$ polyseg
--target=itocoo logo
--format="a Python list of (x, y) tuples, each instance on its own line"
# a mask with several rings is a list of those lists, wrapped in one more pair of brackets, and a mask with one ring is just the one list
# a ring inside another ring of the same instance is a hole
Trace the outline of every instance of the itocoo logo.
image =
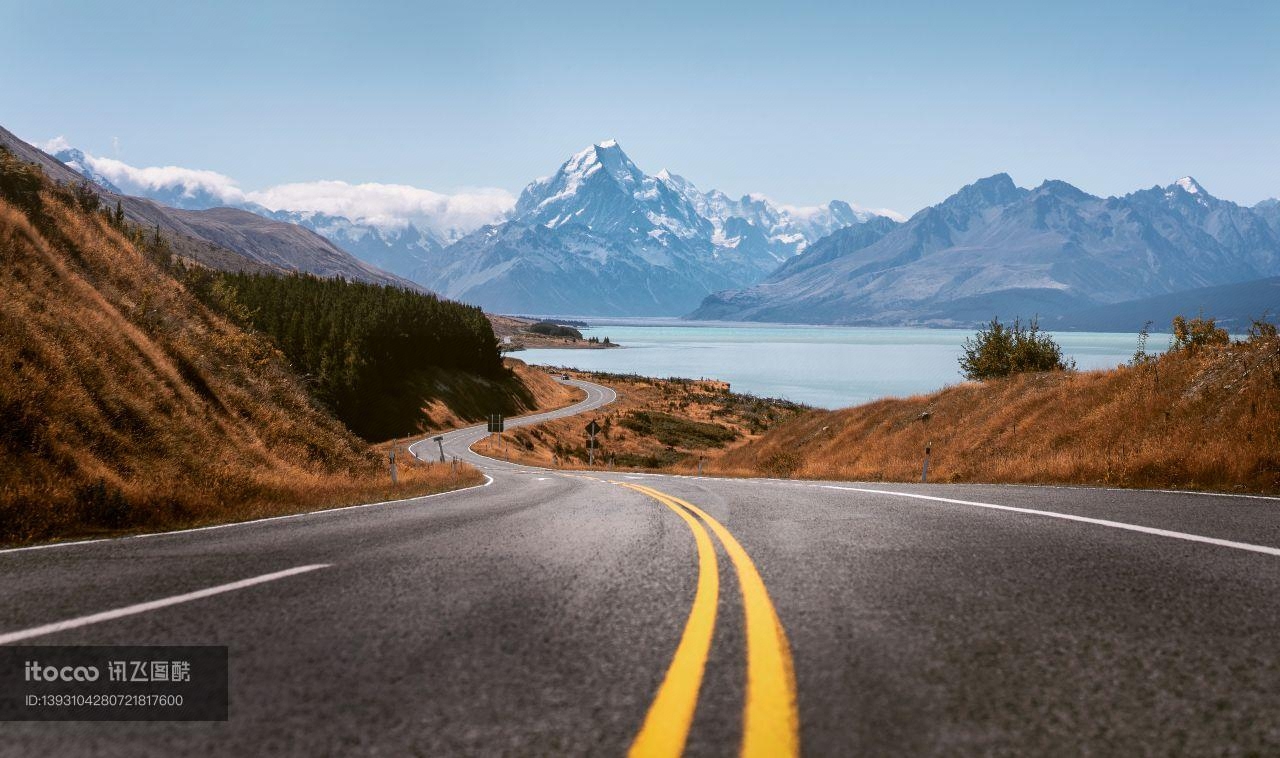
[(99, 677), (98, 668), (91, 666), (61, 666), (41, 666), (38, 661), (25, 661), (25, 681), (70, 682), (74, 681), (85, 682), (96, 681)]

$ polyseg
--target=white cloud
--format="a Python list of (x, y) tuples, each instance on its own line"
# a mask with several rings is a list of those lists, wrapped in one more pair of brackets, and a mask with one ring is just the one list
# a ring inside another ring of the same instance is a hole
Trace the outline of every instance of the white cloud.
[(285, 184), (246, 194), (248, 199), (273, 210), (316, 211), (387, 229), (402, 228), (409, 223), (443, 233), (455, 232), (464, 233), (497, 220), (514, 206), (515, 197), (507, 190), (486, 188), (463, 191), (455, 194), (445, 194), (407, 185), (373, 183), (351, 184), (343, 181), (329, 180)]
[(183, 197), (194, 198), (203, 194), (226, 204), (238, 204), (244, 202), (246, 195), (233, 179), (217, 172), (172, 166), (138, 168), (115, 159), (86, 155), (85, 163), (95, 172), (130, 194), (172, 193)]
[(71, 144), (66, 140), (64, 136), (59, 135), (43, 143), (36, 142), (32, 144), (44, 152), (51, 154), (72, 148)]
[[(410, 224), (439, 233), (445, 237), (463, 234), (499, 219), (516, 204), (514, 195), (505, 189), (479, 188), (447, 194), (407, 185), (371, 183), (353, 184), (336, 180), (288, 183), (251, 191), (243, 190), (233, 178), (213, 171), (172, 166), (154, 167), (136, 167), (119, 160), (86, 154), (84, 162), (88, 168), (129, 194), (153, 197), (162, 201), (193, 200), (203, 205), (256, 203), (272, 210), (318, 212), (385, 229), (401, 229)], [(46, 152), (54, 153), (73, 147), (66, 139), (60, 136), (37, 146)]]

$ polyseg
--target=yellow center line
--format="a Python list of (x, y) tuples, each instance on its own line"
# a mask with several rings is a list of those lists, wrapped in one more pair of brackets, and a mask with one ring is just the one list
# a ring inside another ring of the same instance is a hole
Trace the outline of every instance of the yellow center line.
[(706, 512), (682, 499), (639, 485), (626, 485), (666, 502), (673, 501), (701, 518), (713, 531), (734, 563), (743, 599), (748, 659), (746, 700), (744, 708), (744, 730), (740, 753), (745, 758), (799, 755), (799, 724), (793, 663), (785, 632), (760, 575), (751, 558), (729, 531)]
[(654, 498), (675, 512), (686, 522), (694, 536), (699, 562), (698, 580), (693, 603), (682, 636), (664, 679), (653, 700), (642, 727), (630, 749), (629, 756), (678, 756), (682, 753), (693, 718), (714, 630), (719, 590), (718, 564), (713, 543), (705, 528), (688, 512), (659, 493), (649, 492), (632, 484), (618, 483)]

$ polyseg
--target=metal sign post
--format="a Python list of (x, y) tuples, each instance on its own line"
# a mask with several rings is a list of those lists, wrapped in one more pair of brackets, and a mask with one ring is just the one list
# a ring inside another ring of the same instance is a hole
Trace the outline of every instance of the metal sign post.
[(390, 475), (393, 486), (398, 484), (398, 475), (396, 457), (396, 447), (398, 443), (398, 440), (394, 440), (389, 453)]
[(500, 454), (505, 460), (506, 455), (505, 446), (505, 438), (503, 435), (505, 424), (504, 417), (500, 414), (490, 414), (488, 418), (488, 432), (491, 434), (498, 434), (499, 438)]
[(586, 426), (586, 439), (588, 439), (588, 446), (586, 446), (586, 465), (591, 466), (595, 466), (595, 435), (600, 433), (600, 425), (595, 423), (595, 419), (591, 419), (591, 423)]
[(440, 457), (440, 462), (443, 463), (446, 461), (445, 455), (442, 444), (444, 437), (441, 435), (433, 438), (433, 440), (437, 442), (439, 447)]

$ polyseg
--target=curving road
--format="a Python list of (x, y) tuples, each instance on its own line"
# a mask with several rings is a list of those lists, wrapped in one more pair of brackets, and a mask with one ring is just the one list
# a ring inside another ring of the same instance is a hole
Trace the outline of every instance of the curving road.
[[(1231, 755), (1280, 754), (1280, 500), (1264, 498), (1056, 487), (879, 484), (717, 479), (605, 472), (555, 472), (481, 458), (468, 450), (482, 426), (445, 434), (445, 452), (474, 461), (492, 478), (488, 485), (447, 495), (178, 533), (0, 552), (0, 644), (225, 644), (231, 649), (230, 719), (205, 723), (4, 723), (0, 754), (25, 755), (601, 755), (618, 754), (771, 755)], [(578, 382), (589, 394), (582, 404), (540, 418), (583, 412), (612, 400), (608, 389)], [(440, 451), (428, 440), (413, 447), (424, 458)]]

